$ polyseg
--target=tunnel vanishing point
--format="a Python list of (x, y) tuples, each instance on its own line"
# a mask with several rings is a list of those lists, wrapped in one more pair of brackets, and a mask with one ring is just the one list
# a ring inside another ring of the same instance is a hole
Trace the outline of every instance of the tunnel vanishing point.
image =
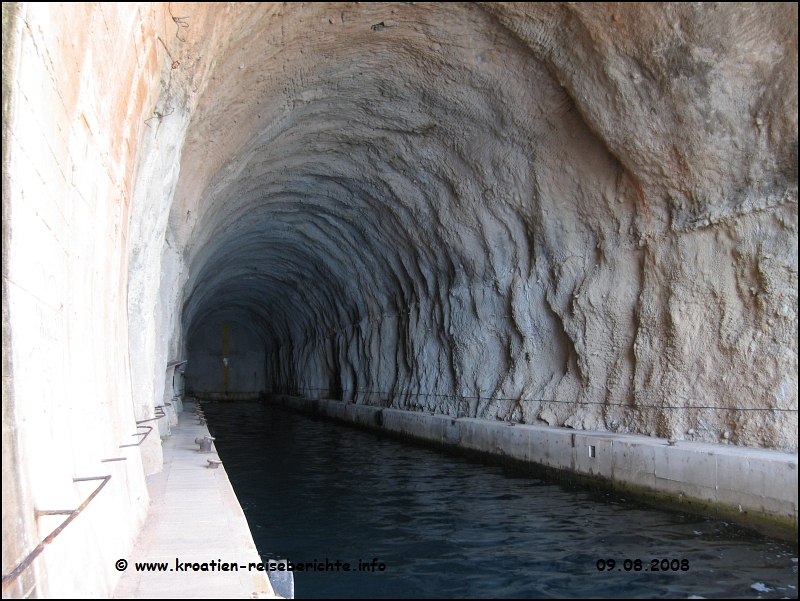
[(146, 476), (162, 469), (161, 436), (167, 436), (183, 391), (215, 398), (254, 398), (272, 393), (487, 420), (792, 452), (797, 453), (797, 338), (798, 4), (366, 3), (172, 3), (3, 3), (3, 328), (3, 574), (17, 566), (60, 521), (40, 511), (79, 507), (100, 483), (79, 479), (113, 475), (89, 506), (4, 590), (4, 596), (110, 596), (119, 577), (112, 561), (129, 550), (148, 513)]

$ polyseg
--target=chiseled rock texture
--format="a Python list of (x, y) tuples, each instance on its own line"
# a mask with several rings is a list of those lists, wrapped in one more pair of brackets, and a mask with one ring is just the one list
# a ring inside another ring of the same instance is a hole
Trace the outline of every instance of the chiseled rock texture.
[[(267, 389), (351, 398), (359, 402), (566, 426), (797, 449), (797, 412), (731, 411), (727, 408), (797, 409), (797, 5), (489, 4), (326, 4), (242, 7), (206, 81), (174, 95), (193, 107), (166, 238), (180, 252), (182, 321), (189, 349), (189, 384), (201, 389), (210, 372), (199, 358), (207, 347), (219, 363), (221, 322), (239, 322), (264, 342)], [(172, 80), (193, 82), (192, 59), (187, 50)], [(200, 35), (188, 18), (187, 38)], [(173, 39), (175, 55), (184, 47)]]
[[(478, 417), (797, 450), (797, 4), (173, 3), (3, 3), (3, 281), (3, 573), (9, 573), (61, 520), (32, 511), (78, 507), (96, 484), (72, 478), (113, 475), (96, 499), (4, 594), (13, 597), (108, 597), (120, 578), (111, 559), (126, 557), (149, 508), (145, 477), (163, 468), (161, 445), (176, 405), (166, 405), (184, 380), (168, 363), (185, 358), (188, 389), (223, 393), (223, 331), (228, 331), (228, 394), (238, 399), (271, 391)], [(170, 419), (155, 417), (160, 404)]]
[[(527, 4), (279, 5), (242, 9), (227, 45), (219, 50), (211, 77), (197, 90), (166, 240), (184, 252), (183, 322), (190, 354), (220, 346), (217, 322), (246, 322), (266, 348), (266, 387), (405, 408), (416, 407), (536, 423), (797, 449), (797, 412), (727, 411), (727, 407), (797, 409), (797, 22), (795, 5), (583, 5)], [(191, 57), (185, 57), (176, 75), (191, 80)], [(189, 386), (203, 379), (189, 364)]]

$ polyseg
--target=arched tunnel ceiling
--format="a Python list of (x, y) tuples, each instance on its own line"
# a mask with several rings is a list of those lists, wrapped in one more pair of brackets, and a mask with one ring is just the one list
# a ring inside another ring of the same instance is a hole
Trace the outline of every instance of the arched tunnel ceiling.
[[(420, 297), (445, 295), (457, 277), (489, 283), (514, 271), (527, 279), (530, 269), (530, 248), (516, 248), (534, 227), (529, 209), (535, 200), (537, 176), (551, 181), (564, 173), (565, 160), (586, 171), (583, 157), (571, 157), (557, 131), (593, 148), (614, 178), (618, 175), (611, 159), (585, 127), (569, 96), (523, 45), (478, 8), (457, 11), (418, 9), (419, 23), (398, 39), (399, 21), (378, 32), (363, 26), (343, 49), (339, 30), (310, 41), (297, 24), (294, 39), (284, 40), (279, 48), (254, 24), (250, 35), (216, 65), (216, 78), (204, 96), (215, 119), (211, 132), (197, 124), (200, 154), (216, 136), (240, 136), (245, 142), (215, 175), (201, 200), (193, 260), (203, 298), (215, 298), (209, 305), (193, 298), (187, 317), (197, 307), (248, 299), (280, 324), (352, 323), (416, 304)], [(456, 28), (443, 25), (460, 16), (469, 16)], [(235, 124), (219, 124), (234, 115)]]
[[(331, 371), (345, 372), (345, 385), (392, 393), (408, 389), (452, 398), (471, 395), (554, 400), (553, 405), (497, 405), (493, 413), (574, 426), (668, 432), (697, 419), (690, 413), (665, 417), (630, 410), (637, 404), (701, 398), (713, 405), (731, 391), (712, 372), (750, 362), (752, 341), (782, 349), (767, 373), (796, 360), (796, 310), (769, 344), (759, 337), (764, 318), (741, 298), (744, 275), (729, 259), (736, 251), (752, 265), (762, 265), (764, 255), (783, 257), (771, 273), (776, 306), (796, 297), (796, 262), (788, 258), (796, 241), (796, 25), (787, 29), (785, 12), (688, 6), (405, 4), (271, 5), (242, 8), (228, 40), (215, 53), (210, 77), (198, 84), (167, 238), (182, 250), (187, 271), (182, 318), (187, 339), (207, 321), (221, 316), (247, 323), (276, 355), (271, 381), (284, 386), (323, 385)], [(731, 327), (738, 331), (728, 348), (709, 360), (700, 358), (704, 347), (717, 345)], [(733, 376), (739, 389), (773, 389), (757, 377)], [(784, 437), (786, 423), (769, 430), (769, 440)], [(598, 403), (579, 410), (563, 400)], [(790, 272), (788, 287), (778, 283), (785, 268)]]

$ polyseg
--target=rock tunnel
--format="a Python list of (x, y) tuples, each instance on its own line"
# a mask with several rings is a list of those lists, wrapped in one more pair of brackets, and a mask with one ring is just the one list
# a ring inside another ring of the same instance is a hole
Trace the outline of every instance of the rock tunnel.
[[(778, 119), (774, 106), (731, 106), (718, 87), (733, 84), (724, 61), (699, 58), (702, 51), (650, 40), (648, 65), (638, 57), (618, 57), (601, 19), (621, 19), (604, 8), (550, 9), (572, 46), (555, 48), (535, 16), (498, 7), (325, 7), (255, 11), (220, 56), (189, 124), (166, 234), (166, 247), (176, 250), (181, 292), (178, 319), (187, 348), (189, 386), (203, 375), (221, 377), (221, 322), (235, 322), (265, 352), (229, 366), (241, 389), (320, 393), (403, 407), (415, 405), (454, 414), (459, 409), (501, 419), (680, 436), (691, 428), (715, 442), (726, 431), (746, 443), (784, 446), (780, 419), (757, 429), (738, 416), (643, 410), (640, 405), (724, 406), (733, 391), (752, 390), (745, 403), (782, 407), (794, 385), (787, 349), (791, 348), (792, 265), (765, 258), (773, 244), (790, 257), (792, 236), (769, 205), (783, 205), (797, 168), (789, 138), (761, 143), (773, 166), (769, 176), (751, 151), (735, 150), (744, 123), (756, 148), (760, 118)], [(697, 15), (675, 13), (670, 29), (679, 37), (701, 36)], [(775, 290), (775, 307), (760, 306), (763, 287)], [(759, 201), (741, 186), (758, 176)], [(758, 89), (760, 103), (788, 101)], [(773, 122), (759, 126), (777, 136), (787, 125)], [(193, 356), (216, 352), (214, 369)], [(279, 44), (271, 35), (279, 18), (283, 28)], [(170, 91), (161, 102), (179, 104)], [(756, 348), (776, 343), (775, 353)], [(778, 77), (780, 66), (763, 75)]]
[[(130, 435), (129, 422), (146, 419), (175, 393), (169, 362), (185, 360), (186, 389), (197, 395), (287, 394), (471, 417), (797, 451), (797, 5), (682, 4), (678, 5), (335, 3), (194, 4), (159, 3), (151, 5), (4, 5), (3, 227), (4, 491), (4, 530), (23, 542), (4, 544), (4, 566), (35, 538), (29, 518), (14, 517), (32, 500), (49, 496), (43, 484), (79, 465), (96, 446)], [(141, 450), (142, 474), (160, 469), (160, 444), (154, 435)], [(146, 511), (146, 501), (119, 489), (130, 507), (130, 539)], [(86, 433), (73, 457), (45, 457), (75, 444), (58, 424)], [(107, 590), (113, 573), (69, 590)], [(129, 477), (128, 490), (143, 490), (141, 475)], [(51, 578), (67, 572), (50, 561)], [(46, 432), (51, 443), (30, 442)]]

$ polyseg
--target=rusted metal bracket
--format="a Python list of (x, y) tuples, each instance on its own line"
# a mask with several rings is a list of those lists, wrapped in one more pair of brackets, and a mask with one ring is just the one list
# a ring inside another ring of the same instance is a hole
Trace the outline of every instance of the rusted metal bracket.
[(136, 425), (152, 421), (155, 421), (164, 417), (166, 417), (166, 413), (164, 411), (163, 406), (156, 406), (155, 409), (155, 417), (143, 420), (136, 421)]
[(50, 515), (71, 515), (75, 510), (69, 509), (71, 510), (42, 510), (34, 509), (34, 514), (37, 519), (41, 516)]
[(152, 431), (154, 427), (143, 425), (142, 424), (160, 419), (166, 416), (162, 406), (155, 407), (156, 415), (155, 417), (143, 420), (136, 421), (136, 428), (146, 428), (148, 432), (134, 434), (131, 436), (143, 436), (141, 440), (137, 443), (122, 445), (118, 446), (121, 448), (140, 446)]
[[(140, 446), (151, 432), (152, 432), (153, 428), (152, 426), (140, 425), (137, 421), (137, 428), (147, 428), (147, 433), (136, 433), (131, 436), (142, 436), (144, 437), (138, 441), (140, 442), (124, 445), (120, 445), (119, 448), (131, 447)], [(142, 420), (145, 421), (153, 421), (152, 419), (151, 420)], [(152, 418), (155, 419), (159, 418)]]
[(69, 517), (39, 544), (17, 567), (8, 574), (2, 575), (2, 590), (5, 591), (8, 586), (39, 556), (44, 549), (46, 545), (50, 544), (73, 520), (77, 518), (80, 514), (111, 479), (111, 475), (92, 477), (80, 478), (74, 478), (72, 482), (103, 480), (100, 484), (78, 508), (73, 510), (35, 510), (35, 514), (36, 518), (46, 515), (69, 515)]

